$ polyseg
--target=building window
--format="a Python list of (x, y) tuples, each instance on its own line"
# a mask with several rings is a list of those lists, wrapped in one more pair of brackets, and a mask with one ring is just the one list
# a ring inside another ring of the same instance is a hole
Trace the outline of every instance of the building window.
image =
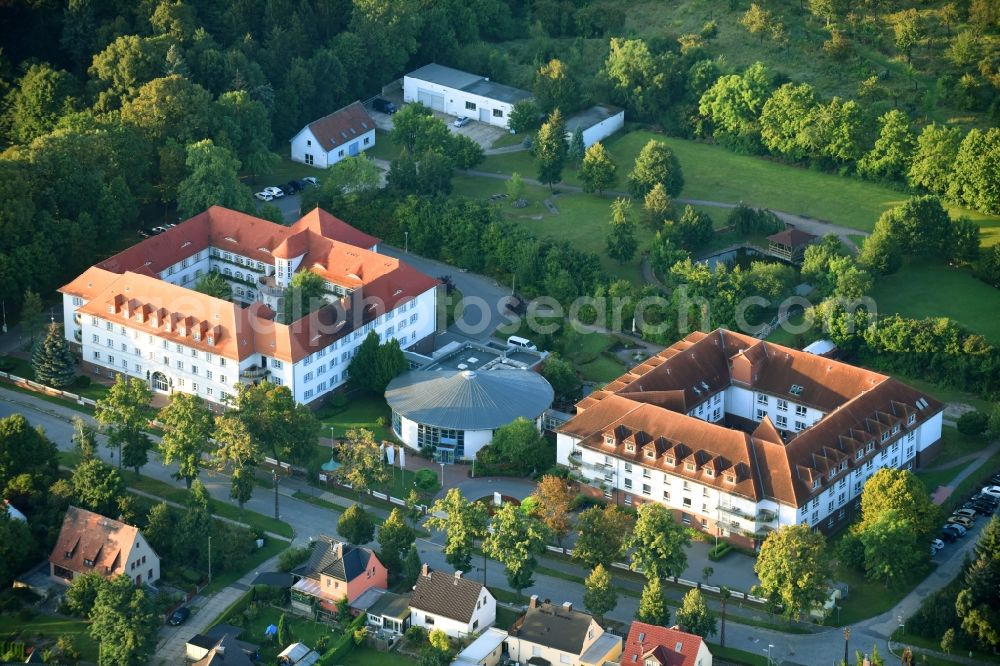
[(369, 145), (370, 141), (370, 137), (365, 137), (363, 142), (364, 144), (365, 145)]
[(668, 490), (664, 490), (663, 493), (663, 500), (666, 501), (670, 501), (670, 491)]
[(642, 493), (645, 495), (650, 496), (651, 494), (651, 486), (648, 484), (643, 484), (642, 487)]
[(632, 489), (632, 480), (629, 478), (625, 478), (624, 481), (624, 485), (625, 489), (630, 490)]
[(787, 411), (788, 409), (788, 403), (786, 400), (782, 399), (778, 399), (777, 402), (777, 408), (781, 411)]
[(465, 104), (465, 109), (468, 110), (476, 110), (477, 108), (476, 104), (474, 102), (466, 101)]
[(807, 408), (804, 406), (800, 405), (796, 405), (795, 411), (797, 416), (806, 416), (807, 412)]
[(795, 429), (796, 431), (800, 431), (806, 428), (806, 424), (804, 422), (800, 421), (796, 421), (795, 424)]
[(783, 415), (776, 415), (776, 422), (778, 427), (783, 429), (787, 427), (787, 417)]
[(682, 503), (684, 507), (689, 508), (692, 506), (692, 502), (690, 498), (686, 497), (682, 499)]
[(768, 405), (768, 396), (764, 394), (758, 393), (757, 396), (757, 404), (764, 405)]
[(342, 157), (344, 156), (344, 152), (343, 150), (339, 150), (338, 153), (338, 157)]
[(765, 410), (760, 409), (756, 409), (756, 420), (761, 421), (759, 420), (763, 420), (766, 415), (766, 414)]
[(632, 496), (630, 495), (625, 495), (624, 502), (625, 506), (631, 506), (632, 504)]
[(305, 153), (304, 156), (305, 163), (308, 165), (313, 165), (314, 163), (314, 156), (310, 153)]
[(685, 525), (690, 525), (691, 523), (691, 517), (689, 514), (685, 513), (682, 512), (682, 523)]
[(493, 109), (492, 113), (493, 117), (497, 118), (501, 118), (505, 116), (502, 109)]

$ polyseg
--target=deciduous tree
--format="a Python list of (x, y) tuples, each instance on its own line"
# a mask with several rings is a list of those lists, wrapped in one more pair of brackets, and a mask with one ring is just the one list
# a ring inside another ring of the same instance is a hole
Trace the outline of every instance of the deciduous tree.
[(389, 571), (393, 578), (400, 577), (404, 557), (414, 545), (416, 534), (414, 530), (408, 523), (402, 511), (396, 506), (382, 525), (378, 527), (379, 558)]
[(170, 402), (159, 412), (158, 419), (163, 425), (164, 431), (159, 449), (164, 465), (177, 463), (179, 469), (171, 475), (176, 479), (183, 479), (189, 489), (194, 479), (199, 476), (203, 463), (203, 457), (209, 450), (210, 442), (215, 426), (213, 414), (204, 401), (195, 395), (181, 392), (177, 392), (171, 395)]
[(631, 535), (626, 544), (626, 548), (632, 551), (630, 566), (633, 570), (642, 570), (647, 578), (659, 578), (665, 581), (668, 577), (680, 575), (687, 566), (687, 557), (685, 549), (691, 542), (683, 526), (676, 522), (669, 510), (659, 503), (649, 502), (641, 505), (638, 509), (638, 518)]
[(631, 200), (619, 197), (611, 204), (611, 214), (610, 227), (606, 242), (608, 255), (622, 265), (633, 258), (637, 249), (638, 245), (634, 232), (635, 223), (631, 215)]
[(953, 173), (948, 189), (948, 196), (974, 209), (993, 214), (1000, 213), (1000, 128), (992, 127), (984, 131), (977, 128), (971, 129), (963, 140), (957, 152), (953, 166)]
[(459, 489), (451, 488), (444, 498), (436, 500), (429, 510), (429, 517), (424, 525), (429, 529), (445, 532), (444, 552), (448, 563), (457, 570), (470, 571), (475, 540), (485, 536), (488, 518), (486, 509), (481, 503), (471, 502), (463, 497)]
[(617, 605), (617, 594), (610, 575), (603, 565), (598, 564), (587, 577), (584, 583), (584, 607), (600, 621), (603, 621), (605, 615), (614, 609)]
[(72, 613), (84, 618), (89, 618), (99, 592), (109, 582), (97, 571), (91, 571), (75, 575), (65, 594), (66, 605)]
[(600, 193), (614, 185), (617, 173), (617, 167), (610, 155), (604, 148), (603, 144), (598, 141), (585, 150), (579, 174), (585, 192), (596, 192)]
[(633, 168), (628, 178), (630, 192), (634, 198), (641, 199), (658, 183), (662, 183), (668, 195), (672, 197), (678, 196), (683, 188), (684, 180), (680, 164), (673, 152), (669, 148), (666, 143), (651, 138), (640, 151), (636, 158)]
[(949, 127), (931, 123), (924, 128), (917, 139), (912, 161), (907, 174), (908, 181), (911, 187), (921, 188), (935, 194), (945, 194), (948, 190), (955, 161), (961, 142), (961, 130), (956, 127)]
[(700, 590), (692, 589), (685, 594), (681, 606), (675, 614), (675, 622), (688, 632), (698, 635), (705, 639), (716, 633), (717, 619), (715, 615), (709, 608)]
[(231, 300), (232, 296), (232, 288), (222, 275), (217, 272), (209, 272), (197, 281), (194, 287), (194, 290), (213, 297), (225, 300)]
[(325, 296), (325, 281), (320, 275), (309, 270), (302, 270), (294, 275), (284, 296), (283, 323), (290, 324), (297, 321), (311, 312), (318, 310), (327, 304)]
[(607, 568), (616, 561), (622, 558), (625, 548), (625, 541), (632, 528), (632, 518), (614, 505), (603, 507), (592, 507), (582, 512), (577, 520), (578, 537), (574, 545), (573, 558), (580, 561), (592, 570), (599, 563)]
[(157, 631), (161, 624), (161, 619), (144, 588), (135, 586), (127, 575), (122, 574), (106, 582), (99, 590), (90, 613), (90, 635), (101, 644), (102, 662), (122, 665), (145, 664), (155, 648)]
[(866, 576), (869, 580), (884, 582), (888, 587), (897, 587), (928, 561), (927, 549), (922, 547), (924, 540), (909, 517), (894, 509), (889, 509), (881, 512), (870, 521), (863, 522), (858, 534), (864, 550), (864, 564)]
[(667, 73), (662, 59), (654, 56), (646, 42), (640, 39), (611, 38), (609, 54), (604, 64), (604, 72), (612, 84), (618, 97), (617, 101), (625, 105), (637, 116), (647, 118), (654, 114), (662, 105), (668, 89)]
[(140, 468), (148, 462), (148, 451), (154, 446), (145, 429), (148, 425), (149, 417), (149, 405), (152, 395), (147, 383), (137, 378), (119, 375), (105, 397), (97, 401), (95, 408), (95, 418), (104, 428), (108, 438), (108, 446), (117, 447), (119, 452), (119, 467), (126, 466), (134, 468), (137, 476)]
[(567, 66), (564, 62), (558, 59), (552, 59), (540, 67), (535, 76), (533, 90), (537, 102), (543, 112), (550, 113), (558, 108), (568, 112), (579, 106), (579, 92), (578, 85), (571, 75)]
[(349, 368), (350, 382), (359, 388), (374, 394), (383, 395), (389, 382), (408, 368), (398, 340), (390, 337), (386, 342), (380, 343), (379, 335), (372, 330), (362, 342), (351, 361)]
[(886, 113), (879, 118), (880, 127), (879, 134), (872, 149), (858, 161), (858, 172), (870, 179), (903, 180), (910, 170), (916, 145), (916, 138), (910, 127), (910, 120), (903, 112), (894, 109)]
[(118, 499), (125, 494), (125, 484), (119, 472), (114, 468), (95, 457), (81, 461), (74, 469), (71, 479), (75, 501), (79, 506), (103, 515), (114, 516)]
[(641, 595), (638, 610), (635, 617), (637, 621), (659, 626), (667, 626), (670, 619), (670, 612), (666, 602), (661, 580), (655, 576), (647, 579)]
[(537, 133), (531, 149), (532, 153), (536, 160), (538, 169), (538, 180), (551, 187), (561, 180), (567, 149), (565, 125), (559, 109), (554, 109)]
[(346, 509), (337, 522), (337, 532), (351, 544), (360, 545), (369, 543), (374, 537), (375, 526), (370, 516), (359, 504), (355, 503)]
[(572, 519), (570, 513), (570, 507), (574, 498), (574, 494), (568, 483), (560, 477), (551, 475), (545, 475), (540, 480), (533, 495), (538, 501), (538, 508), (541, 520), (560, 546), (563, 540), (572, 528)]
[(36, 546), (34, 538), (28, 525), (23, 521), (15, 519), (4, 507), (0, 514), (0, 585), (9, 586), (15, 577), (22, 573), (29, 565), (29, 560)]
[(366, 428), (347, 430), (345, 444), (338, 448), (338, 455), (341, 466), (335, 473), (342, 483), (350, 484), (362, 499), (371, 488), (389, 480), (389, 472), (384, 463), (383, 453), (379, 444), (375, 441), (373, 433)]
[(504, 565), (508, 584), (520, 594), (521, 590), (534, 584), (532, 577), (537, 564), (536, 555), (545, 551), (548, 532), (544, 524), (535, 518), (524, 514), (512, 503), (506, 503), (496, 513), (492, 522), (492, 530), (483, 540), (483, 552)]
[(831, 572), (826, 552), (825, 537), (820, 533), (811, 531), (807, 525), (783, 526), (768, 535), (761, 548), (754, 569), (760, 581), (758, 592), (772, 603), (782, 605), (784, 616), (791, 618), (798, 617), (809, 612), (815, 603), (822, 601), (828, 594)]
[(530, 132), (536, 129), (540, 124), (541, 112), (534, 100), (521, 100), (514, 104), (508, 119), (508, 125), (511, 130), (518, 134), (522, 134)]
[(225, 147), (215, 145), (211, 139), (205, 139), (186, 146), (185, 177), (178, 185), (177, 194), (178, 214), (185, 219), (190, 218), (213, 205), (219, 205), (244, 212), (250, 213), (254, 211), (254, 205), (250, 190), (239, 179), (238, 174), (241, 164)]
[(940, 521), (940, 510), (933, 503), (923, 483), (909, 470), (882, 468), (866, 481), (861, 496), (861, 520), (858, 527), (862, 531), (866, 531), (892, 512), (899, 518), (910, 522), (919, 538), (920, 544), (928, 540), (937, 528)]

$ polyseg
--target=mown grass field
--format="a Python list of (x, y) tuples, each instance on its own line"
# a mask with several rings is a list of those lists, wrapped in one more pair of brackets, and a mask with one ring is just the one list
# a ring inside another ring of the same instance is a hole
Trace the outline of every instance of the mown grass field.
[(1000, 343), (1000, 291), (975, 278), (967, 271), (950, 268), (941, 264), (925, 265), (909, 264), (895, 274), (878, 278), (872, 297), (876, 300), (879, 314), (897, 313), (912, 318), (935, 317), (946, 317), (956, 320), (971, 330), (982, 335), (995, 344)]
[[(640, 130), (612, 136), (605, 144), (619, 168), (616, 189), (625, 190), (627, 175), (641, 149), (651, 138), (666, 142), (678, 157), (686, 181), (680, 198), (736, 203), (742, 201), (750, 205), (768, 208), (869, 232), (884, 211), (905, 201), (909, 194), (862, 180), (791, 166), (763, 158), (736, 154), (723, 147)], [(480, 170), (508, 174), (516, 171), (527, 177), (535, 177), (535, 164), (527, 152), (488, 156)], [(1000, 242), (1000, 218), (955, 206), (947, 206), (953, 216), (966, 215), (981, 225), (984, 246)], [(577, 170), (571, 167), (564, 170), (563, 181), (570, 185), (579, 185)]]

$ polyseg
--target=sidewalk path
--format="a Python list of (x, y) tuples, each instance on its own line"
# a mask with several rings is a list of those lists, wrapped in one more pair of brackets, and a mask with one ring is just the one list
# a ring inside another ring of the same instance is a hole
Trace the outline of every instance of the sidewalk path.
[[(991, 445), (983, 449), (979, 453), (964, 457), (961, 459), (969, 459), (973, 462), (960, 472), (945, 486), (940, 486), (933, 492), (932, 499), (935, 504), (939, 505), (948, 499), (957, 487), (967, 478), (976, 472), (993, 455), (1000, 450), (1000, 441), (994, 441)], [(954, 466), (949, 464), (941, 466), (935, 469), (945, 469)]]

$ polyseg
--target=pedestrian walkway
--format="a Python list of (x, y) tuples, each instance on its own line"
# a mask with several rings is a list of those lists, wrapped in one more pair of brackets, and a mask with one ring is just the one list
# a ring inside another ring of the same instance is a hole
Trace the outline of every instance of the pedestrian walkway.
[[(995, 454), (1000, 450), (1000, 441), (995, 441), (979, 452), (959, 459), (971, 461), (969, 465), (955, 476), (947, 485), (938, 486), (932, 494), (932, 501), (937, 505), (943, 504), (963, 481), (978, 470)], [(935, 468), (931, 468), (927, 471), (932, 471), (954, 467), (954, 464), (947, 464)]]

